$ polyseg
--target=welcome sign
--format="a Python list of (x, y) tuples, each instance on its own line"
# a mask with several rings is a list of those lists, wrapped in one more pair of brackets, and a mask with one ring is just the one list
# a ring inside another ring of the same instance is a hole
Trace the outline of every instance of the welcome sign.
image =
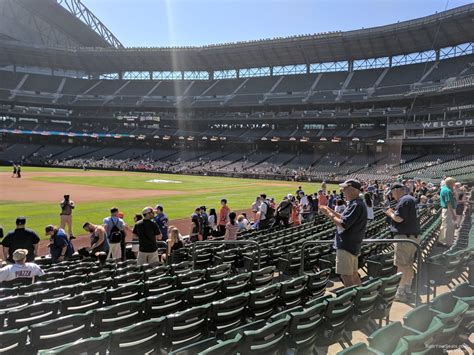
[(389, 124), (388, 128), (389, 130), (410, 129), (428, 129), (451, 128), (458, 128), (469, 127), (474, 126), (474, 121), (473, 117), (468, 119), (461, 119), (442, 121), (432, 121), (420, 122), (401, 124), (400, 123), (394, 124)]

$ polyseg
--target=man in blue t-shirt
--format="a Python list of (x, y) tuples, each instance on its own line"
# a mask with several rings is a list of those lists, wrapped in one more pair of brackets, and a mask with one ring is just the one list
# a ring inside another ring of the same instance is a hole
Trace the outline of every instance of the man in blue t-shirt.
[(365, 237), (367, 221), (367, 209), (365, 204), (359, 196), (361, 184), (358, 180), (349, 179), (340, 186), (348, 204), (346, 208), (341, 214), (337, 213), (326, 206), (321, 206), (320, 211), (328, 217), (336, 226), (336, 236), (335, 240), (336, 256), (336, 273), (340, 275), (345, 286), (360, 285), (361, 281), (358, 272), (358, 256), (360, 253), (362, 241)]
[(74, 248), (66, 233), (64, 229), (58, 228), (52, 225), (45, 226), (45, 235), (50, 237), (50, 251), (51, 257), (54, 263), (60, 262), (73, 255), (74, 251)]
[[(402, 184), (397, 182), (391, 186), (391, 193), (393, 197), (397, 202), (395, 210), (389, 208), (384, 212), (391, 220), (391, 230), (395, 239), (406, 239), (419, 243), (420, 225), (417, 214), (416, 201), (414, 197), (409, 194), (409, 189)], [(400, 301), (414, 301), (414, 296), (411, 289), (414, 272), (413, 265), (416, 252), (416, 246), (410, 243), (395, 243), (394, 248), (395, 254), (394, 263), (397, 267), (398, 271), (402, 273), (402, 276), (396, 296), (396, 299)]]
[(162, 240), (166, 242), (168, 237), (168, 223), (169, 221), (167, 215), (163, 212), (164, 210), (162, 205), (157, 205), (156, 208), (156, 214), (154, 218), (155, 223), (157, 224), (160, 230), (162, 236)]

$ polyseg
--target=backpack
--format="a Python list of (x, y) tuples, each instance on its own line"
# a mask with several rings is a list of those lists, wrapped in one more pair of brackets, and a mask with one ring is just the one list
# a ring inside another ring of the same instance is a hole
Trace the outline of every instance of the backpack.
[[(122, 232), (117, 226), (115, 222), (112, 228), (109, 235), (109, 239), (110, 243), (120, 243), (122, 240)], [(111, 220), (113, 221), (112, 218)]]
[(265, 216), (267, 220), (268, 220), (274, 217), (275, 211), (275, 209), (271, 207), (272, 206), (268, 203), (266, 202), (262, 202), (267, 205), (267, 210)]

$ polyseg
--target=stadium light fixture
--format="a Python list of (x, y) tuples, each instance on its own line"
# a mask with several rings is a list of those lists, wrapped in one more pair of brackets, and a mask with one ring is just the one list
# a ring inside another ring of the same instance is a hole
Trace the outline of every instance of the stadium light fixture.
[(291, 137), (290, 136), (289, 141), (296, 141), (296, 138), (295, 137)]
[(205, 135), (204, 137), (203, 135), (202, 140), (208, 140), (208, 139)]
[(355, 137), (351, 140), (355, 142), (361, 141), (360, 140), (360, 139), (356, 137)]
[(167, 140), (165, 141), (170, 140), (171, 137), (167, 135), (165, 135), (164, 137), (163, 135), (163, 140)]
[(300, 142), (308, 142), (309, 140), (309, 138), (304, 137), (300, 139)]
[(322, 137), (321, 136), (320, 141), (326, 141), (328, 140), (324, 137)]
[(274, 137), (270, 140), (273, 142), (277, 142), (281, 139), (278, 137)]
[(183, 136), (179, 136), (178, 138), (179, 140), (183, 140), (186, 138)]
[(376, 141), (378, 142), (377, 143), (381, 144), (385, 143), (385, 141), (381, 139), (380, 139)]
[(267, 141), (268, 139), (266, 137), (262, 137), (261, 140), (262, 141)]

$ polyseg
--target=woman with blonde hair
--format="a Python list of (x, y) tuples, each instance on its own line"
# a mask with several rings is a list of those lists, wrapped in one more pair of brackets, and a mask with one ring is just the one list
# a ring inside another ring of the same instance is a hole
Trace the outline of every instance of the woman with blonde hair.
[(172, 251), (178, 250), (184, 247), (184, 244), (178, 228), (174, 227), (175, 226), (171, 226), (169, 227), (167, 243), (168, 245), (168, 250), (167, 255), (169, 256), (174, 252)]

